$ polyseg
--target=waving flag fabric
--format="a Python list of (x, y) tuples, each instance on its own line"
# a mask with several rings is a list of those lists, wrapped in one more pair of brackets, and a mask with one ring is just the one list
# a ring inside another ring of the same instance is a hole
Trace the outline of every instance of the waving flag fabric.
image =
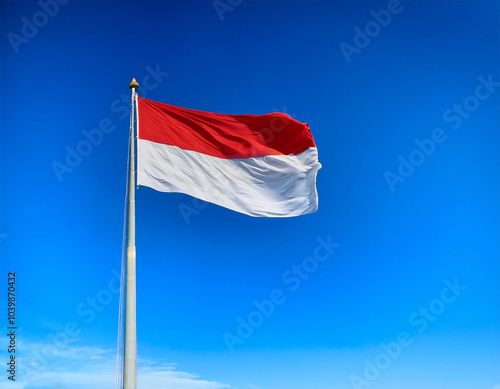
[(138, 97), (138, 152), (137, 179), (138, 185), (146, 186), (162, 192), (180, 192), (251, 216), (266, 217), (291, 217), (315, 212), (319, 206), (316, 188), (316, 175), (321, 166), (318, 161), (317, 150), (308, 125), (297, 121), (282, 112), (263, 115), (229, 115), (198, 111), (165, 104)]

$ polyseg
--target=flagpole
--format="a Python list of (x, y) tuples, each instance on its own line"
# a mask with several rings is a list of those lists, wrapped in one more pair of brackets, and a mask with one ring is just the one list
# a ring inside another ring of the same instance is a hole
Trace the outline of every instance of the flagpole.
[(128, 223), (127, 246), (126, 288), (125, 325), (124, 359), (123, 378), (123, 389), (136, 389), (137, 355), (136, 314), (136, 257), (135, 234), (135, 139), (135, 113), (134, 109), (135, 105), (136, 93), (139, 85), (134, 78), (129, 85), (131, 92), (130, 138), (129, 182), (128, 194)]

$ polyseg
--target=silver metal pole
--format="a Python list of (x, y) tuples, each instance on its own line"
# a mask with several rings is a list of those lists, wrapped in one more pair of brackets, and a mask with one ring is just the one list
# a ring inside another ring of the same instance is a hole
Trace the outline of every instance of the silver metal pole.
[(124, 353), (123, 384), (123, 389), (136, 389), (137, 355), (136, 314), (136, 258), (135, 235), (135, 140), (135, 108), (136, 90), (140, 87), (134, 78), (128, 87), (132, 90), (131, 98), (130, 137), (129, 185), (128, 192), (128, 223), (127, 246), (126, 292), (125, 332)]

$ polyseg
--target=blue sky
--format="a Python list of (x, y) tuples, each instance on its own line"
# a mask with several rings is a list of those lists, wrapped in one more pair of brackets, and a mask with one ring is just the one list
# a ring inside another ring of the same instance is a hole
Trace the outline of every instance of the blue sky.
[[(366, 388), (375, 389), (496, 389), (500, 388), (499, 199), (500, 2), (496, 1), (204, 1), (0, 1), (0, 146), (1, 202), (0, 358), (7, 362), (7, 272), (16, 271), (18, 373), (14, 384), (1, 372), (2, 388), (108, 388), (114, 385), (118, 312), (117, 273), (120, 269), (127, 153), (129, 88), (132, 76), (140, 82), (140, 95), (161, 102), (199, 110), (235, 114), (261, 114), (280, 110), (310, 125), (323, 167), (318, 173), (319, 212), (290, 220), (253, 218), (212, 205), (203, 207), (187, 195), (161, 193), (142, 187), (137, 191), (137, 252), (139, 388), (324, 389)], [(88, 147), (88, 134), (94, 134), (94, 144)], [(188, 218), (179, 209), (192, 209)]]

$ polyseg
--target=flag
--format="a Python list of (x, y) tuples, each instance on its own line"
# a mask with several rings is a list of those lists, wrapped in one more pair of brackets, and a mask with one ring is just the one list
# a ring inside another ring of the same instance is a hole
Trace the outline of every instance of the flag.
[(137, 145), (138, 152), (137, 173), (137, 184), (163, 192), (180, 192), (254, 217), (291, 217), (315, 212), (318, 207), (318, 197), (316, 187), (316, 175), (321, 166), (318, 160), (317, 149), (307, 123), (302, 123), (283, 113), (274, 113), (262, 115), (233, 115), (203, 112), (169, 105), (138, 97), (138, 122)]

